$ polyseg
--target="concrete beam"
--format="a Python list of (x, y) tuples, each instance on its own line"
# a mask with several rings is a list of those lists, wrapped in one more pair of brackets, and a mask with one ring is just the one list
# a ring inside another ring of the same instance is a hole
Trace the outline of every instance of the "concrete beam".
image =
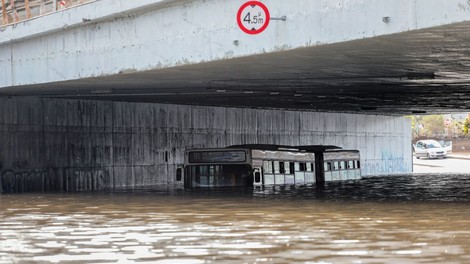
[(273, 17), (286, 16), (286, 21), (272, 21), (267, 29), (259, 35), (247, 35), (239, 29), (236, 22), (237, 9), (246, 1), (240, 0), (177, 1), (151, 0), (126, 1), (122, 0), (100, 0), (5, 27), (0, 34), (0, 66), (1, 70), (0, 87), (6, 87), (55, 82), (152, 70), (234, 58), (361, 39), (470, 20), (470, 4), (465, 0), (418, 0), (414, 1), (402, 0), (394, 1), (378, 0), (351, 1), (347, 0), (301, 0), (293, 2), (278, 0), (265, 1)]

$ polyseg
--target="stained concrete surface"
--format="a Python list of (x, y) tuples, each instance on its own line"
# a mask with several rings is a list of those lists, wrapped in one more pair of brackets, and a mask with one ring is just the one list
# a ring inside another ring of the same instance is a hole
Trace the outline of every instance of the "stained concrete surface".
[(186, 148), (215, 147), (244, 144), (316, 145), (320, 144), (341, 146), (346, 149), (359, 149), (361, 153), (362, 175), (375, 175), (411, 172), (411, 154), (408, 144), (412, 139), (408, 120), (400, 117), (371, 116), (293, 111), (170, 105), (78, 100), (14, 97), (0, 99), (0, 170), (4, 189), (25, 190), (92, 190), (116, 188), (127, 188), (174, 183), (176, 165), (183, 164), (183, 153)]

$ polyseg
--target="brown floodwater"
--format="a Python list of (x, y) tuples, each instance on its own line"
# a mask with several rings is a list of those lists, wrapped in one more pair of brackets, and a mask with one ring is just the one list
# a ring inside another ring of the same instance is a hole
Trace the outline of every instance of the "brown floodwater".
[(328, 184), (321, 187), (313, 186), (255, 189), (184, 190), (172, 187), (98, 193), (35, 193), (0, 195), (0, 263), (262, 263), (470, 263), (470, 175), (454, 174), (402, 175)]

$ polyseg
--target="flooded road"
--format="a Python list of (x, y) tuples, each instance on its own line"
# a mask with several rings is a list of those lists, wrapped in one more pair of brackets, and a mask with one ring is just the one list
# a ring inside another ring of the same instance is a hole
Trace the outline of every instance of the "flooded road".
[(372, 178), (341, 183), (330, 183), (323, 187), (269, 188), (262, 190), (233, 189), (205, 190), (159, 189), (103, 193), (18, 194), (0, 196), (0, 263), (243, 263), (470, 263), (470, 174), (428, 174)]

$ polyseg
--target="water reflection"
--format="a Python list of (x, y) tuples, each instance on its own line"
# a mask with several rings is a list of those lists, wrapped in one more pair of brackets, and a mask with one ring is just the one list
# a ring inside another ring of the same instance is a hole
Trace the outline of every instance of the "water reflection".
[(321, 188), (313, 186), (290, 188), (267, 188), (263, 190), (229, 189), (206, 190), (156, 189), (126, 192), (58, 194), (20, 194), (0, 196), (0, 263), (220, 263), (370, 263), (465, 263), (470, 261), (470, 194), (470, 175), (431, 175), (370, 178), (359, 181), (328, 184)]

